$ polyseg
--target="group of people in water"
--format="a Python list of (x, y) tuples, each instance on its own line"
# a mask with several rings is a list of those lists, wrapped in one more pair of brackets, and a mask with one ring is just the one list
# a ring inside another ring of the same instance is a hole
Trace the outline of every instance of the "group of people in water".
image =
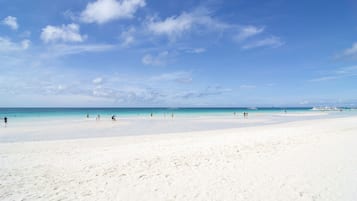
[[(116, 121), (117, 119), (116, 120), (116, 115), (112, 115), (111, 118), (112, 121)], [(99, 113), (96, 117), (96, 120), (99, 121), (101, 117)], [(88, 119), (90, 117), (88, 113), (86, 116)]]
[[(243, 116), (244, 118), (248, 118), (248, 112), (243, 112)], [(232, 113), (235, 115), (233, 116), (236, 116), (236, 112)]]
[[(116, 121), (117, 119), (116, 115), (112, 115), (111, 118), (112, 121)], [(96, 121), (99, 121), (101, 117), (99, 113), (96, 117)], [(174, 118), (174, 114), (172, 112), (171, 114), (171, 118)], [(151, 119), (154, 115), (153, 113), (150, 113), (150, 114)], [(90, 115), (88, 114), (87, 113), (86, 118), (90, 118)], [(166, 113), (164, 116), (166, 117)]]

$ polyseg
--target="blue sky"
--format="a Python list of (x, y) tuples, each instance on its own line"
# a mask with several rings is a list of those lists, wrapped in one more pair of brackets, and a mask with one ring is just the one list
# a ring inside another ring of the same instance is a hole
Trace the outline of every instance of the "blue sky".
[(188, 106), (299, 106), (334, 105), (357, 106), (357, 2), (350, 0), (333, 1), (309, 0), (294, 1), (274, 0), (195, 1), (105, 0), (50, 1), (44, 0), (23, 1), (17, 0), (0, 0), (0, 106), (115, 106), (119, 107), (132, 106), (167, 106), (171, 107)]

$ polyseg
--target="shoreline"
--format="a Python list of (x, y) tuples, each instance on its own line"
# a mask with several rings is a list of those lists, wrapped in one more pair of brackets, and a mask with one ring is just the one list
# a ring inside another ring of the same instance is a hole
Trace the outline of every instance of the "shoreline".
[(112, 137), (146, 135), (154, 135), (158, 133), (164, 134), (186, 132), (194, 132), (237, 128), (252, 127), (285, 123), (308, 120), (321, 119), (342, 118), (350, 116), (357, 116), (352, 114), (344, 113), (329, 114), (325, 113), (302, 113), (279, 114), (260, 114), (252, 115), (247, 118), (240, 116), (197, 116), (193, 117), (187, 116), (183, 117), (167, 118), (155, 116), (151, 118), (149, 117), (137, 117), (117, 118), (117, 121), (113, 121), (108, 118), (102, 118), (99, 122), (92, 118), (88, 119), (84, 118), (79, 119), (73, 118), (58, 118), (47, 120), (38, 120), (18, 122), (14, 123), (10, 121), (7, 128), (0, 127), (1, 131), (0, 136), (0, 142), (33, 141), (61, 140), (66, 139), (96, 138), (101, 137)]
[(236, 127), (219, 129), (207, 130), (188, 131), (182, 132), (175, 132), (165, 133), (167, 132), (152, 134), (133, 135), (111, 136), (99, 137), (77, 138), (70, 138), (54, 140), (48, 140), (28, 141), (0, 142), (0, 144), (11, 144), (42, 143), (52, 143), (54, 144), (59, 143), (88, 141), (89, 142), (91, 141), (96, 142), (101, 140), (105, 141), (111, 139), (117, 141), (131, 139), (134, 141), (142, 139), (146, 139), (153, 140), (157, 139), (184, 138), (189, 136), (187, 135), (194, 136), (197, 138), (203, 137), (211, 135), (217, 135), (217, 133), (226, 133), (231, 134), (237, 132), (249, 132), (249, 130), (259, 129), (260, 130), (268, 130), (271, 128), (277, 128), (281, 127), (283, 128), (294, 127), (297, 125), (311, 125), (316, 123), (320, 123), (327, 120), (331, 122), (335, 121), (352, 120), (357, 120), (357, 116), (350, 116), (348, 117), (332, 117), (324, 119), (316, 118), (318, 119), (303, 119), (291, 121), (274, 123), (269, 124), (255, 125), (243, 127)]

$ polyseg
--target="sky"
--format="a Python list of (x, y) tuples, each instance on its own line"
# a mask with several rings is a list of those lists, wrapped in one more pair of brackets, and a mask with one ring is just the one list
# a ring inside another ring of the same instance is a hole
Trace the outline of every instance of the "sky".
[(302, 0), (298, 1), (278, 0), (209, 0), (203, 1), (155, 0), (34, 0), (30, 1), (14, 0), (0, 0), (0, 107), (239, 107), (334, 106), (357, 106), (357, 2), (352, 0)]

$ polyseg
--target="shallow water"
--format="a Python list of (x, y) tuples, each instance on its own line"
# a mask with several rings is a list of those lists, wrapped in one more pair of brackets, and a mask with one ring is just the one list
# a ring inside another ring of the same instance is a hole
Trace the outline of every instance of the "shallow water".
[(320, 112), (300, 109), (296, 111), (287, 110), (287, 112), (274, 110), (273, 112), (250, 112), (248, 117), (244, 118), (242, 113), (233, 114), (232, 110), (228, 110), (224, 113), (220, 112), (214, 113), (212, 112), (208, 113), (175, 113), (174, 117), (167, 113), (154, 112), (152, 117), (144, 112), (136, 115), (121, 115), (117, 117), (117, 121), (112, 121), (109, 112), (113, 111), (107, 111), (107, 115), (103, 114), (98, 122), (95, 118), (95, 114), (87, 118), (83, 115), (70, 115), (66, 113), (61, 115), (48, 115), (49, 113), (41, 114), (41, 116), (29, 115), (20, 117), (18, 116), (11, 117), (9, 123), (5, 129), (4, 124), (0, 124), (0, 142), (36, 141), (70, 139), (86, 138), (109, 137), (159, 134), (180, 133), (184, 132), (201, 131), (259, 126), (305, 120), (323, 119), (353, 116), (357, 115), (357, 111), (329, 112)]

